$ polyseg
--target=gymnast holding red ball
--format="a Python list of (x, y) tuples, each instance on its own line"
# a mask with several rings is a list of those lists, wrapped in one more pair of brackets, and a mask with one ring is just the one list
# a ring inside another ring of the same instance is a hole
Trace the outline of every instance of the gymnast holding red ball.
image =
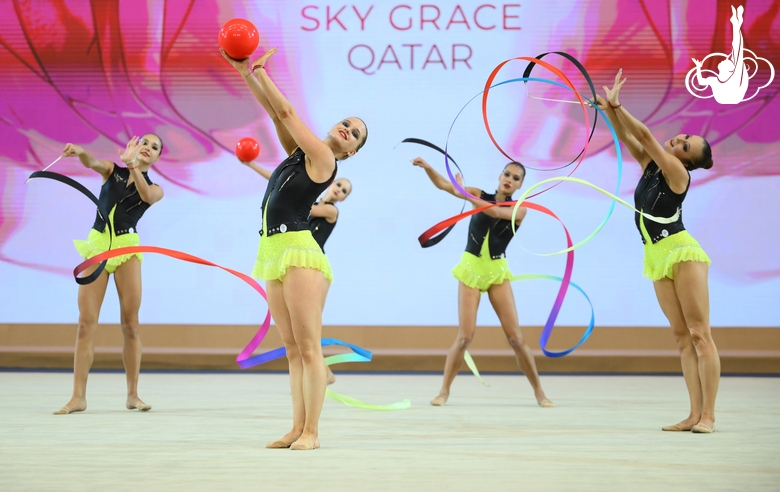
[(291, 391), (293, 406), (293, 424), (291, 430), (279, 439), (268, 443), (267, 447), (309, 450), (319, 447), (318, 426), (326, 389), (326, 368), (321, 348), (322, 316), (321, 285), (333, 277), (328, 260), (309, 229), (308, 218), (313, 204), (335, 179), (337, 172), (337, 162), (354, 155), (367, 141), (367, 127), (361, 119), (355, 117), (345, 118), (332, 127), (322, 140), (305, 125), (292, 105), (272, 81), (266, 69), (270, 59), (279, 49), (272, 48), (250, 65), (249, 53), (240, 52), (240, 47), (253, 47), (254, 32), (250, 29), (245, 33), (235, 20), (225, 25), (219, 37), (222, 55), (241, 75), (252, 92), (274, 123), (279, 141), (288, 156), (271, 174), (263, 199), (262, 228), (256, 263), (252, 275), (265, 281), (269, 309), (284, 344), (289, 365)]

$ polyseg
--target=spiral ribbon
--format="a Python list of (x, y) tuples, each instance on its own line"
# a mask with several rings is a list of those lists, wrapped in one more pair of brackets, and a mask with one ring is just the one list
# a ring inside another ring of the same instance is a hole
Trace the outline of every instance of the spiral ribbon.
[[(98, 278), (109, 259), (119, 256), (138, 253), (153, 253), (192, 263), (219, 268), (237, 277), (247, 283), (267, 302), (267, 294), (257, 281), (248, 275), (181, 251), (152, 246), (131, 246), (107, 250), (87, 259), (75, 267), (73, 273), (75, 280), (82, 285), (89, 284)], [(271, 321), (270, 309), (268, 308), (263, 324), (249, 343), (239, 354), (236, 359), (237, 364), (244, 369), (286, 356), (286, 352), (284, 346), (256, 356), (251, 355), (264, 339), (269, 329)], [(322, 346), (337, 345), (350, 348), (354, 353), (340, 354), (325, 358), (326, 365), (347, 362), (370, 362), (373, 354), (364, 348), (331, 338), (323, 338), (321, 342)], [(69, 177), (46, 171), (39, 171), (31, 174), (29, 179), (38, 178), (49, 178), (70, 186), (80, 192), (98, 206), (98, 212), (105, 218), (108, 229), (112, 229), (108, 213), (96, 197), (85, 187)], [(370, 404), (327, 389), (325, 395), (338, 402), (355, 407), (374, 410), (396, 410), (409, 408), (412, 404), (408, 399), (385, 406)], [(99, 265), (96, 271), (85, 277), (78, 276), (94, 265)]]
[[(557, 279), (561, 284), (540, 338), (540, 345), (543, 353), (549, 357), (561, 357), (570, 353), (584, 343), (592, 332), (595, 322), (593, 305), (584, 290), (571, 282), (574, 258), (573, 252), (575, 248), (568, 230), (560, 219), (550, 209), (524, 200), (530, 196), (536, 196), (550, 189), (564, 180), (553, 178), (542, 183), (557, 182), (553, 185), (533, 195), (529, 193), (540, 186), (536, 184), (524, 194), (522, 199), (515, 202), (491, 203), (454, 216), (437, 224), (423, 233), (418, 239), (421, 245), (425, 243), (442, 230), (453, 227), (458, 221), (496, 206), (513, 206), (512, 226), (516, 234), (515, 223), (516, 212), (520, 205), (546, 214), (558, 220), (564, 230), (567, 241), (567, 257), (563, 277), (556, 277), (540, 275), (520, 276), (511, 280), (550, 279)], [(546, 53), (536, 58), (518, 57), (502, 62), (491, 73), (486, 82), (484, 90), (470, 99), (457, 114), (449, 130), (443, 154), (448, 176), (454, 187), (463, 195), (479, 200), (458, 183), (450, 168), (448, 150), (450, 135), (460, 115), (471, 102), (482, 95), (482, 111), (484, 124), (491, 140), (497, 148), (506, 158), (513, 159), (501, 147), (494, 137), (490, 128), (487, 112), (488, 90), (505, 84), (530, 81), (547, 83), (572, 90), (581, 104), (587, 125), (590, 121), (585, 101), (565, 74), (553, 66), (540, 60)], [(549, 351), (546, 346), (550, 337), (570, 284), (584, 295), (591, 307), (591, 320), (582, 337), (573, 347), (562, 351)], [(502, 67), (513, 60), (522, 60), (530, 62), (523, 77), (496, 83), (492, 83)], [(537, 64), (548, 69), (564, 80), (565, 84), (541, 78), (529, 77), (532, 67)], [(568, 164), (578, 163), (569, 175), (574, 172), (585, 157), (588, 145), (595, 131), (596, 117), (593, 126), (578, 156)], [(595, 99), (595, 88), (589, 75), (582, 65), (569, 55), (561, 52), (554, 52), (573, 62), (587, 81)], [(609, 121), (605, 118), (616, 144), (619, 173), (618, 184), (619, 188), (622, 165), (622, 157), (617, 136)], [(610, 205), (607, 215), (596, 232), (601, 229), (611, 215), (615, 202)], [(471, 369), (477, 376), (476, 365)], [(595, 110), (600, 111), (594, 104)]]

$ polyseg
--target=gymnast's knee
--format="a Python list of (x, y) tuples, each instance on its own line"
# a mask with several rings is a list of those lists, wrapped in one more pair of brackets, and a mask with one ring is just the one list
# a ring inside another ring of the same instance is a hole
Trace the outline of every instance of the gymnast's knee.
[(525, 342), (522, 336), (513, 335), (511, 336), (507, 336), (507, 340), (510, 346), (516, 350), (525, 348)]
[(473, 334), (469, 335), (467, 335), (459, 336), (457, 340), (458, 347), (462, 350), (467, 350), (470, 345), (473, 339)]
[(697, 326), (690, 326), (688, 327), (692, 341), (698, 356), (702, 356), (717, 350), (712, 337), (710, 327), (707, 325), (699, 325)]

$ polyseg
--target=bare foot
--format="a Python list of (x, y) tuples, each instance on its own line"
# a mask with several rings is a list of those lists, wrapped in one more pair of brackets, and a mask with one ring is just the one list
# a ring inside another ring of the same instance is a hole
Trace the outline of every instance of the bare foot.
[(83, 411), (87, 409), (86, 400), (77, 400), (73, 399), (60, 409), (54, 412), (55, 415), (59, 415), (68, 414)]
[(302, 432), (293, 430), (288, 433), (279, 440), (267, 443), (265, 448), (274, 449), (281, 449), (290, 448), (292, 444), (301, 436)]
[(295, 442), (291, 444), (290, 449), (293, 450), (309, 450), (318, 449), (320, 445), (319, 441), (315, 435), (311, 434), (305, 434), (300, 436)]
[(331, 385), (331, 384), (335, 383), (336, 379), (335, 375), (334, 375), (329, 366), (326, 366), (327, 374), (327, 385)]
[(431, 405), (436, 406), (444, 406), (447, 400), (448, 400), (448, 394), (440, 393), (438, 396), (430, 401)]
[(151, 410), (152, 406), (145, 403), (136, 396), (134, 397), (128, 397), (126, 404), (126, 408), (130, 410), (137, 409), (140, 411), (146, 411)]
[(662, 428), (663, 431), (679, 432), (691, 431), (694, 426), (698, 423), (699, 419), (694, 417), (689, 417), (682, 421), (676, 424), (663, 427)]

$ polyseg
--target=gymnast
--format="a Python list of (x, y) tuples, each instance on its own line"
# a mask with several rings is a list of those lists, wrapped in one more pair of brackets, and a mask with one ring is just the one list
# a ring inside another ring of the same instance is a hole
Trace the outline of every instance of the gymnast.
[(323, 284), (333, 278), (327, 258), (311, 233), (308, 219), (314, 202), (336, 178), (337, 162), (348, 158), (360, 150), (367, 140), (367, 127), (361, 119), (355, 117), (345, 118), (331, 128), (324, 139), (320, 139), (303, 123), (295, 109), (271, 80), (266, 69), (268, 61), (278, 50), (274, 47), (250, 65), (249, 59), (233, 60), (223, 51), (223, 56), (241, 75), (252, 92), (274, 123), (280, 143), (288, 156), (272, 173), (263, 199), (262, 230), (253, 276), (265, 280), (269, 309), (285, 346), (289, 365), (293, 412), (293, 428), (278, 440), (268, 443), (266, 447), (311, 450), (319, 447), (318, 426), (327, 383), (326, 371), (321, 346)]
[[(486, 292), (517, 360), (518, 365), (530, 382), (538, 404), (543, 407), (554, 407), (553, 402), (546, 397), (542, 387), (533, 356), (520, 331), (514, 296), (510, 283), (512, 276), (507, 263), (505, 251), (514, 234), (512, 227), (512, 209), (508, 207), (494, 207), (471, 216), (466, 248), (459, 264), (451, 271), (458, 282), (458, 298), (459, 328), (457, 336), (447, 355), (444, 372), (444, 378), (440, 392), (430, 403), (435, 406), (442, 406), (448, 401), (451, 385), (461, 366), (465, 352), (473, 338), (476, 326), (477, 311), (482, 293)], [(465, 187), (466, 192), (481, 199), (477, 200), (466, 197), (475, 207), (512, 200), (512, 194), (522, 186), (525, 175), (525, 168), (520, 162), (509, 162), (499, 176), (498, 189), (493, 195), (473, 187)], [(412, 161), (414, 165), (423, 168), (435, 187), (457, 197), (464, 198), (451, 182), (437, 172), (423, 159), (419, 157)], [(527, 208), (519, 207), (515, 224), (518, 228), (527, 213)]]
[(708, 265), (712, 262), (699, 244), (685, 229), (682, 219), (682, 205), (690, 187), (690, 172), (697, 169), (710, 169), (713, 165), (710, 144), (700, 136), (680, 134), (661, 144), (653, 136), (645, 125), (629, 113), (619, 101), (619, 92), (624, 83), (621, 70), (617, 73), (612, 89), (605, 87), (606, 99), (597, 96), (597, 104), (607, 115), (621, 141), (640, 165), (643, 172), (634, 194), (635, 209), (652, 216), (667, 219), (662, 223), (647, 219), (639, 213), (635, 213), (635, 221), (644, 245), (644, 275), (652, 281), (659, 304), (670, 324), (681, 356), (682, 370), (690, 400), (690, 415), (678, 424), (663, 427), (663, 431), (692, 431), (698, 433), (711, 433), (714, 429), (715, 416), (714, 411), (720, 376), (720, 358), (711, 334), (708, 286)]
[[(78, 287), (79, 322), (74, 359), (74, 387), (71, 400), (54, 414), (67, 414), (83, 411), (87, 408), (86, 389), (88, 374), (94, 359), (94, 339), (100, 311), (107, 287), (109, 274), (113, 274), (120, 304), (121, 327), (124, 339), (123, 356), (127, 382), (126, 408), (147, 411), (153, 408), (138, 397), (138, 383), (142, 353), (138, 317), (142, 293), (141, 270), (142, 254), (137, 253), (109, 259), (103, 271), (94, 282)], [(147, 134), (140, 138), (133, 137), (119, 157), (126, 167), (122, 167), (108, 160), (99, 160), (79, 146), (68, 143), (61, 154), (65, 157), (78, 157), (84, 166), (100, 174), (103, 181), (98, 201), (109, 211), (109, 220), (113, 235), (112, 249), (140, 245), (137, 224), (148, 208), (163, 198), (163, 190), (149, 179), (148, 170), (159, 158), (163, 148), (162, 140), (155, 134)], [(88, 259), (109, 249), (109, 224), (98, 214), (86, 241), (74, 240), (75, 247), (83, 258)], [(100, 265), (96, 265), (85, 271), (87, 275), (93, 273)]]
[[(339, 216), (339, 211), (335, 204), (345, 200), (352, 190), (352, 183), (347, 178), (338, 178), (328, 187), (323, 197), (312, 206), (308, 221), (310, 230), (314, 238), (324, 253), (324, 245), (335, 227)], [(239, 161), (265, 178), (269, 180), (272, 172), (253, 162)], [(323, 312), (331, 281), (327, 277), (323, 280), (322, 302)], [(329, 366), (326, 366), (327, 384), (333, 384), (336, 379)]]

